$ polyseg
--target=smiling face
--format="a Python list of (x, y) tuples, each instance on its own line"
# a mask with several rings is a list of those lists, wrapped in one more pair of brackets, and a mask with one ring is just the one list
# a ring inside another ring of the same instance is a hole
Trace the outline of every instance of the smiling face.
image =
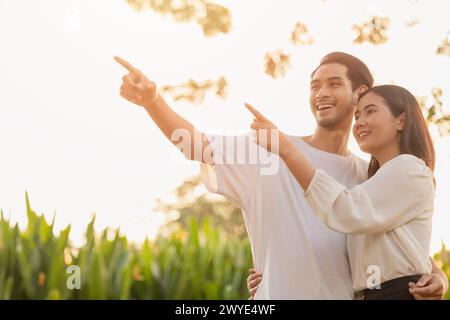
[(385, 152), (387, 150), (395, 150), (399, 149), (400, 134), (404, 124), (401, 116), (395, 118), (389, 107), (383, 98), (375, 93), (369, 92), (361, 98), (357, 105), (355, 113), (355, 123), (353, 127), (353, 134), (362, 151), (375, 155)]
[(347, 75), (347, 67), (337, 63), (329, 63), (321, 66), (316, 70), (311, 81), (310, 102), (311, 110), (319, 126), (325, 128), (333, 128), (342, 123), (343, 119), (348, 119), (352, 117), (356, 103), (356, 94), (352, 89), (352, 84)]

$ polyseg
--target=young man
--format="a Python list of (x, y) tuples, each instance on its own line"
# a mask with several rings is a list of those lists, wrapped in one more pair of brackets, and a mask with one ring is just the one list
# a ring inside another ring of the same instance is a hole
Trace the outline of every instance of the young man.
[[(249, 135), (227, 137), (206, 135), (197, 131), (194, 126), (172, 110), (158, 93), (155, 84), (149, 80), (138, 70), (122, 59), (115, 59), (131, 72), (123, 78), (121, 93), (122, 97), (144, 108), (168, 139), (182, 151), (188, 159), (200, 161), (202, 165), (202, 178), (208, 190), (221, 194), (241, 208), (251, 244), (253, 257), (256, 269), (265, 275), (259, 286), (255, 299), (353, 299), (353, 293), (346, 247), (345, 235), (327, 229), (312, 212), (298, 184), (284, 163), (276, 156), (267, 152), (252, 142)], [(295, 144), (317, 167), (325, 170), (349, 189), (367, 179), (367, 163), (349, 152), (347, 146), (354, 111), (358, 95), (373, 85), (373, 79), (366, 65), (354, 56), (336, 52), (325, 56), (312, 75), (310, 105), (318, 125), (313, 135), (306, 137), (290, 137)], [(439, 276), (434, 276), (433, 283), (444, 287)]]

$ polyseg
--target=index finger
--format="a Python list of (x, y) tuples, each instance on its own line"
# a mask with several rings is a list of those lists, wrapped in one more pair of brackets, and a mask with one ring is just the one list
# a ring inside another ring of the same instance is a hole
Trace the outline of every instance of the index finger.
[(120, 64), (125, 68), (132, 73), (139, 73), (139, 70), (137, 69), (127, 61), (115, 55), (114, 60)]
[(249, 104), (248, 103), (244, 103), (245, 107), (259, 120), (267, 121), (268, 119), (266, 118), (259, 112)]

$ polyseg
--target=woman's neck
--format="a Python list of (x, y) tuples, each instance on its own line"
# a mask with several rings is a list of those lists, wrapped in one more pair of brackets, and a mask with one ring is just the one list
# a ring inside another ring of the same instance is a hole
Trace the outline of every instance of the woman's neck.
[(387, 162), (400, 155), (401, 153), (398, 144), (396, 144), (391, 146), (382, 148), (383, 149), (379, 151), (381, 152), (372, 153), (372, 155), (378, 162), (381, 168), (386, 162)]

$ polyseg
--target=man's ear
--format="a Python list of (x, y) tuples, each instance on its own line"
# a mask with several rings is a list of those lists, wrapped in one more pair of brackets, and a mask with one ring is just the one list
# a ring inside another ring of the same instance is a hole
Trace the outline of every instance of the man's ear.
[(367, 91), (369, 89), (366, 85), (362, 85), (358, 87), (356, 91), (357, 97), (358, 100), (360, 96), (360, 95)]
[(403, 113), (398, 116), (397, 119), (397, 130), (399, 131), (403, 131), (406, 121), (406, 115), (404, 111)]
[(365, 85), (361, 85), (355, 90), (353, 96), (353, 100), (354, 104), (358, 104), (357, 103), (361, 94), (368, 90), (368, 87)]

